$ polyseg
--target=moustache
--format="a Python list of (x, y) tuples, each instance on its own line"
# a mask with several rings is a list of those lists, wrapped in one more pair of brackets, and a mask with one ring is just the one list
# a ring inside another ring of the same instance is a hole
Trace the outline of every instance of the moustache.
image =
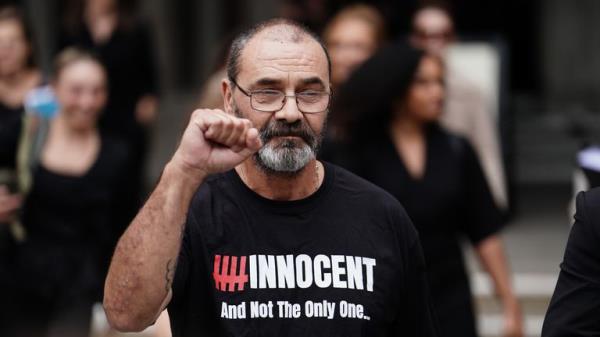
[(302, 121), (297, 121), (293, 123), (287, 123), (279, 120), (275, 120), (261, 129), (260, 136), (261, 140), (265, 143), (276, 137), (297, 137), (303, 139), (308, 145), (313, 146), (317, 140), (315, 135), (313, 131)]

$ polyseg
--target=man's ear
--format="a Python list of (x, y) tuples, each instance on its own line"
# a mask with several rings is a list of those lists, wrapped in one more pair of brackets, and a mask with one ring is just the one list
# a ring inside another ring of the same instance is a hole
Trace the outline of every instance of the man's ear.
[(225, 112), (232, 114), (233, 114), (233, 105), (234, 107), (233, 100), (233, 88), (232, 84), (229, 80), (229, 79), (226, 78), (222, 80), (221, 87), (222, 94), (224, 102), (224, 104), (223, 104)]

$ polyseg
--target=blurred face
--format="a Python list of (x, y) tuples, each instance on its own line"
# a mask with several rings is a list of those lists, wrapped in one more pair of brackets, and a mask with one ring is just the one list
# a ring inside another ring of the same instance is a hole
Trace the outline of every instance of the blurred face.
[(70, 127), (77, 130), (87, 130), (95, 127), (100, 113), (105, 104), (107, 95), (106, 90), (106, 80), (103, 68), (95, 62), (90, 60), (79, 60), (65, 67), (59, 74), (53, 86), (59, 104), (61, 109), (60, 113)]
[(335, 24), (325, 37), (326, 44), (332, 61), (332, 82), (337, 86), (344, 82), (354, 70), (371, 56), (375, 52), (377, 45), (375, 34), (372, 27), (366, 22), (361, 19), (349, 19), (341, 20)]
[(14, 20), (6, 20), (0, 22), (0, 76), (5, 76), (14, 74), (24, 69), (27, 64), (27, 59), (30, 53), (30, 47), (29, 47), (22, 28), (18, 21)]
[(423, 123), (433, 122), (439, 118), (443, 110), (444, 91), (443, 76), (444, 78), (443, 68), (438, 58), (430, 56), (425, 56), (421, 61), (416, 74), (405, 101), (406, 107), (402, 110), (406, 113), (413, 119), (417, 120)]
[[(302, 113), (296, 101), (302, 99), (289, 96), (304, 95), (305, 102), (316, 102), (316, 97), (330, 92), (328, 66), (326, 56), (320, 45), (307, 35), (295, 42), (278, 35), (277, 30), (271, 31), (267, 28), (268, 32), (262, 32), (249, 41), (244, 49), (240, 58), (240, 72), (236, 81), (243, 90), (254, 95), (254, 102), (238, 88), (228, 81), (224, 83), (226, 111), (250, 120), (259, 131), (264, 145), (254, 156), (255, 163), (267, 173), (280, 174), (295, 174), (301, 170), (316, 157), (327, 114), (326, 107), (318, 106), (325, 111), (314, 113)], [(255, 110), (261, 103), (259, 94), (281, 92), (288, 96), (279, 101), (285, 103), (281, 109), (271, 112)], [(306, 107), (316, 106), (311, 103), (301, 103)]]
[(441, 55), (454, 38), (454, 30), (452, 20), (445, 11), (435, 8), (427, 8), (418, 12), (415, 17), (413, 23), (413, 29), (411, 41), (415, 47), (423, 49), (429, 53), (435, 55)]
[(86, 4), (89, 9), (96, 13), (101, 13), (108, 12), (114, 9), (117, 3), (117, 0), (87, 0)]

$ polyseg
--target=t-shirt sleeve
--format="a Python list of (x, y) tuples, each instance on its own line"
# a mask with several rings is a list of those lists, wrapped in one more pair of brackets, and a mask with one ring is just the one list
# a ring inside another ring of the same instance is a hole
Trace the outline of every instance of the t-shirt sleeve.
[(464, 199), (465, 213), (464, 226), (462, 229), (472, 243), (475, 245), (486, 238), (498, 232), (502, 227), (502, 217), (500, 212), (496, 206), (488, 184), (476, 154), (471, 145), (465, 140), (461, 140), (463, 149), (462, 153), (463, 169)]
[(426, 274), (426, 265), (422, 249), (418, 235), (410, 219), (401, 207), (397, 218), (401, 226), (404, 230), (399, 233), (399, 242), (404, 242), (406, 246), (403, 271), (403, 292), (399, 304), (401, 307), (393, 327), (391, 336), (416, 336), (431, 337), (440, 335), (435, 312), (433, 306), (429, 287), (429, 283)]
[[(558, 281), (546, 317), (542, 333), (542, 337), (577, 336), (600, 336), (600, 230), (599, 219), (590, 218), (592, 203), (585, 197), (589, 196), (585, 193), (579, 193), (576, 203), (577, 207), (574, 224), (569, 237)], [(600, 198), (596, 198), (596, 207)]]

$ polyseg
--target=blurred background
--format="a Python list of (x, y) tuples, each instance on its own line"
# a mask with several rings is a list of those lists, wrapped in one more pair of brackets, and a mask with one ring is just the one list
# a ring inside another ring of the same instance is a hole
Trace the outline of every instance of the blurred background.
[[(471, 80), (486, 88), (499, 143), (502, 166), (506, 179), (508, 226), (503, 233), (517, 294), (524, 308), (526, 336), (539, 336), (544, 314), (555, 284), (571, 221), (570, 204), (575, 190), (588, 188), (576, 156), (585, 147), (598, 142), (600, 133), (600, 2), (593, 0), (566, 1), (562, 0), (492, 1), (469, 0), (445, 1), (453, 14), (456, 43), (451, 57), (458, 58), (457, 64)], [(199, 106), (203, 89), (211, 76), (223, 65), (227, 43), (236, 32), (261, 20), (282, 16), (300, 21), (320, 34), (337, 11), (355, 1), (333, 0), (230, 0), (211, 1), (189, 0), (146, 0), (127, 4), (148, 29), (150, 57), (154, 63), (158, 112), (154, 120), (147, 124), (148, 138), (147, 157), (143, 158), (143, 190), (148, 191), (159, 176), (163, 166), (173, 152), (191, 111)], [(54, 57), (60, 48), (64, 15), (74, 6), (73, 1), (47, 0), (2, 1), (21, 7), (33, 32), (33, 53), (43, 74), (50, 74)], [(471, 281), (477, 305), (478, 326), (482, 336), (499, 336), (501, 317), (488, 278), (481, 271), (472, 253), (466, 248), (471, 274)], [(388, 1), (361, 1), (373, 5), (384, 17), (389, 40), (406, 40), (411, 33), (413, 12), (422, 4), (419, 0)], [(100, 335), (107, 325), (100, 317), (93, 322), (95, 334)], [(153, 329), (145, 335), (161, 335)]]

